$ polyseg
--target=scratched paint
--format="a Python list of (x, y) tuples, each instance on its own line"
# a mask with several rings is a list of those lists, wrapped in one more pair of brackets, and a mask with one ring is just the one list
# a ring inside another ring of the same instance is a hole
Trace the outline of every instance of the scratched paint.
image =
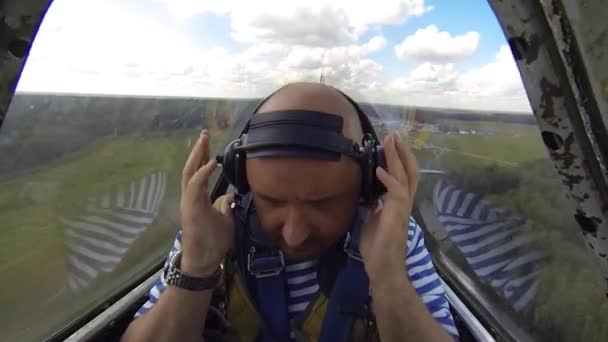
[[(527, 0), (502, 1), (498, 0), (489, 0), (509, 41), (519, 57), (516, 61), (522, 75), (522, 79), (540, 129), (559, 135), (564, 141), (563, 148), (550, 152), (550, 156), (558, 173), (567, 196), (576, 208), (572, 214), (576, 219), (587, 246), (602, 267), (608, 290), (608, 174), (606, 167), (608, 144), (604, 141), (608, 111), (608, 55), (607, 50), (608, 22), (604, 20), (589, 20), (605, 12), (605, 1), (600, 0), (570, 1), (565, 8), (561, 1), (551, 0), (541, 1), (540, 8)], [(546, 18), (547, 22), (539, 20), (529, 20), (533, 18)], [(571, 25), (570, 20), (577, 20), (576, 25)]]

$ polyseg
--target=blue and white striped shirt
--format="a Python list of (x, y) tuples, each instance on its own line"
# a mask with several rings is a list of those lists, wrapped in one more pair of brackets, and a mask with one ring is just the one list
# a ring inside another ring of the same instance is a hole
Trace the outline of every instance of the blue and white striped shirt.
[[(425, 246), (423, 231), (412, 217), (409, 222), (406, 265), (409, 278), (416, 291), (432, 315), (441, 326), (457, 340), (458, 334), (450, 309), (441, 280), (436, 272), (429, 253)], [(319, 288), (316, 276), (317, 260), (286, 264), (288, 296), (288, 313), (290, 319), (305, 311), (310, 302), (314, 297)], [(156, 303), (166, 286), (165, 280), (161, 277), (148, 293), (149, 300), (135, 313), (135, 318), (140, 317)], [(181, 232), (178, 233), (168, 259), (181, 249)]]

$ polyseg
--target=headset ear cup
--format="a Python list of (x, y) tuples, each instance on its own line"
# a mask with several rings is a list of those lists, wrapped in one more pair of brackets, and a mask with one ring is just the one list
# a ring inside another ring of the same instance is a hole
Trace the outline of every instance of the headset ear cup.
[(383, 194), (387, 191), (386, 187), (381, 182), (376, 175), (376, 168), (379, 166), (386, 169), (386, 161), (383, 148), (369, 133), (364, 139), (362, 143), (363, 149), (361, 157), (362, 177), (362, 183), (361, 196), (366, 203), (370, 204), (374, 202)]
[(240, 194), (244, 194), (250, 192), (249, 185), (247, 180), (246, 167), (246, 156), (245, 152), (235, 152), (235, 186)]
[(235, 186), (236, 177), (235, 173), (235, 153), (234, 149), (236, 144), (238, 144), (238, 139), (230, 142), (226, 147), (224, 151), (222, 162), (222, 170), (224, 175), (229, 182), (234, 186)]
[(362, 140), (362, 152), (360, 157), (361, 171), (362, 176), (361, 191), (361, 196), (365, 203), (370, 203), (373, 201), (372, 195), (373, 185), (374, 176), (375, 177), (373, 156), (372, 153), (373, 152), (372, 147), (373, 149), (372, 140), (371, 142), (367, 136)]
[(373, 202), (388, 191), (385, 186), (376, 175), (375, 171), (378, 166), (388, 171), (387, 164), (384, 152), (383, 146), (376, 143), (373, 147), (372, 157), (374, 166), (373, 167), (373, 173), (372, 197)]
[(224, 174), (227, 180), (236, 188), (239, 193), (245, 193), (249, 191), (249, 189), (246, 177), (245, 165), (243, 152), (237, 152), (236, 149), (241, 143), (240, 139), (236, 139), (229, 143), (225, 148), (222, 165)]

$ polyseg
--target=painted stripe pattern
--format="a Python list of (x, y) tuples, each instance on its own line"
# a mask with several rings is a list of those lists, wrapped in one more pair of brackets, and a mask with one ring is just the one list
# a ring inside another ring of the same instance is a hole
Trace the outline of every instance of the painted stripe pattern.
[(535, 247), (535, 241), (533, 237), (522, 229), (527, 219), (508, 213), (505, 209), (497, 207), (481, 196), (461, 189), (441, 179), (434, 188), (433, 201), (434, 210), (441, 224), (448, 234), (452, 242), (456, 245), (480, 280), (494, 288), (498, 294), (509, 302), (516, 311), (522, 310), (530, 303), (537, 293), (539, 282), (538, 275), (542, 267), (548, 259), (547, 253)]
[(65, 236), (64, 240), (67, 251), (68, 274), (67, 279), (68, 288), (73, 291), (79, 291), (89, 286), (101, 272), (111, 272), (118, 264), (139, 235), (148, 228), (157, 216), (166, 190), (167, 172), (156, 172), (129, 183), (126, 187), (113, 193), (108, 193), (98, 197), (88, 199), (84, 212), (75, 217), (63, 217), (59, 219), (63, 227)]

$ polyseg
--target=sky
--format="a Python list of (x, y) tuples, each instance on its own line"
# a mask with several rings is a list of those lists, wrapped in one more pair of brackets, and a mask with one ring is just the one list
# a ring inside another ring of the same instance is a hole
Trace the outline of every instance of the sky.
[(35, 40), (18, 86), (19, 92), (42, 92), (203, 97), (263, 97), (284, 84), (297, 81), (319, 81), (322, 74), (325, 82), (341, 89), (358, 100), (382, 103), (499, 111), (531, 112), (518, 70), (504, 36), (486, 0), (380, 0), (370, 1), (348, 0), (86, 0), (55, 0), (48, 11)]

